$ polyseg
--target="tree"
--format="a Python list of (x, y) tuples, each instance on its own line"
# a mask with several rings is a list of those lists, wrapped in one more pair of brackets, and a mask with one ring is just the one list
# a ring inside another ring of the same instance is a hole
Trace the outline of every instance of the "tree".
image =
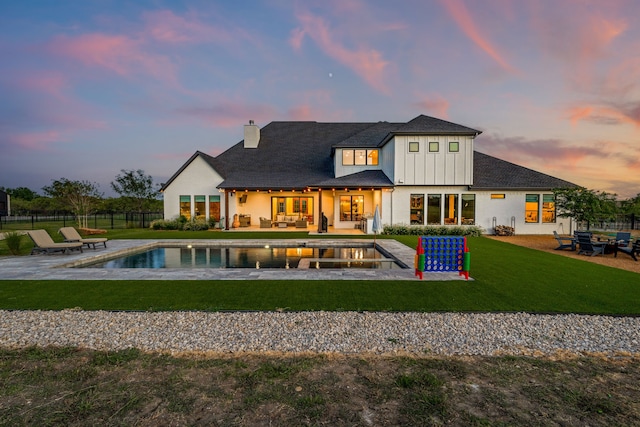
[(556, 202), (557, 216), (573, 218), (577, 222), (587, 222), (587, 229), (591, 222), (602, 220), (609, 220), (614, 219), (617, 211), (616, 202), (616, 195), (587, 189), (583, 187), (574, 187), (570, 188), (558, 188), (553, 190)]
[(51, 186), (47, 186), (43, 187), (43, 191), (48, 195), (60, 203), (62, 208), (68, 209), (75, 214), (77, 219), (79, 228), (88, 228), (88, 216), (95, 212), (98, 203), (102, 195), (98, 190), (97, 184), (86, 181), (72, 181), (62, 177), (60, 180), (54, 180)]
[(26, 187), (19, 187), (12, 189), (0, 187), (0, 188), (8, 193), (14, 200), (19, 199), (27, 201), (31, 201), (40, 196), (37, 193)]
[(140, 212), (148, 209), (157, 196), (158, 192), (154, 187), (153, 180), (151, 176), (145, 174), (141, 169), (135, 171), (131, 170), (121, 170), (121, 174), (117, 175), (114, 182), (111, 182), (111, 188), (124, 199), (126, 208)]

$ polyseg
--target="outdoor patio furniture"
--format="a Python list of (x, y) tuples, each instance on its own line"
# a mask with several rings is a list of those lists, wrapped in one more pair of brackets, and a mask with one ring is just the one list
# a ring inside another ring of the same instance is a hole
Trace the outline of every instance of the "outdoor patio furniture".
[(65, 253), (74, 250), (79, 250), (81, 253), (83, 244), (79, 242), (58, 243), (54, 242), (50, 235), (43, 229), (38, 230), (29, 230), (27, 233), (33, 242), (35, 246), (31, 251), (31, 255), (38, 253), (48, 253), (61, 252)]
[(251, 223), (251, 216), (249, 215), (240, 215), (239, 218), (239, 226), (242, 227), (249, 227)]
[(560, 236), (555, 230), (554, 231), (553, 230), (554, 236), (557, 241), (559, 245), (555, 250), (558, 250), (569, 249), (575, 252), (576, 248), (576, 239), (572, 237), (564, 236)]
[(295, 223), (295, 227), (298, 228), (307, 228), (308, 223), (307, 220), (296, 220)]
[(57, 232), (63, 236), (65, 242), (79, 242), (88, 247), (86, 248), (91, 248), (96, 249), (96, 244), (103, 244), (106, 249), (107, 238), (83, 238), (74, 227), (62, 227)]
[(260, 228), (270, 228), (272, 227), (272, 223), (270, 219), (264, 217), (260, 217)]
[(640, 238), (639, 238), (632, 244), (627, 245), (629, 246), (624, 247), (620, 247), (616, 245), (616, 249), (613, 257), (617, 257), (617, 252), (622, 252), (630, 256), (635, 260), (633, 261), (638, 261), (637, 255), (640, 255)]
[(629, 232), (617, 232), (616, 237), (616, 241), (619, 247), (622, 246), (629, 246), (631, 239), (631, 233)]
[(603, 256), (605, 247), (607, 244), (607, 242), (593, 242), (591, 239), (591, 233), (577, 232), (576, 237), (580, 248), (577, 254), (582, 254), (594, 256), (599, 254)]

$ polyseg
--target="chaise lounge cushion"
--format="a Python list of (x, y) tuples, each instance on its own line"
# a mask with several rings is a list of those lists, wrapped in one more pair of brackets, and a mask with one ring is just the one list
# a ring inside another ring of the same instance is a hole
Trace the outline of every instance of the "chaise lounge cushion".
[(81, 253), (83, 244), (79, 242), (55, 243), (47, 231), (43, 229), (31, 230), (26, 232), (34, 243), (34, 247), (31, 252), (32, 255), (36, 253), (46, 253), (61, 252), (65, 253), (74, 250), (79, 250)]
[(63, 237), (66, 242), (79, 242), (88, 247), (93, 247), (93, 249), (96, 249), (96, 244), (103, 244), (106, 249), (107, 238), (82, 238), (78, 231), (73, 227), (61, 227), (58, 231)]

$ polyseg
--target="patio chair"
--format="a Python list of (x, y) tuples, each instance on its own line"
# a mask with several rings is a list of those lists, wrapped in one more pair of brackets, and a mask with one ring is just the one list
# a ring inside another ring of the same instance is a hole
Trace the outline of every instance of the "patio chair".
[(554, 235), (554, 236), (557, 241), (559, 245), (555, 250), (558, 250), (569, 249), (575, 252), (576, 248), (576, 239), (572, 237), (567, 237), (558, 235), (558, 234), (555, 230), (553, 231)]
[(74, 250), (79, 250), (81, 253), (83, 244), (80, 242), (74, 242), (58, 243), (54, 242), (50, 235), (43, 229), (38, 230), (29, 230), (27, 233), (35, 245), (31, 252), (31, 255), (38, 253), (48, 253), (61, 252), (65, 253)]
[(260, 228), (270, 228), (272, 227), (272, 223), (270, 219), (264, 217), (260, 217)]
[(604, 254), (606, 242), (602, 243), (603, 244), (596, 243), (591, 240), (591, 233), (576, 232), (577, 242), (580, 248), (577, 254), (583, 254), (593, 256), (600, 254), (600, 255)]
[(87, 248), (91, 248), (96, 249), (96, 244), (103, 244), (106, 249), (107, 238), (82, 238), (78, 231), (73, 227), (62, 227), (57, 232), (63, 236), (65, 242), (79, 242), (83, 245), (87, 245)]
[(622, 246), (629, 246), (631, 241), (631, 233), (629, 232), (617, 232), (616, 237), (616, 243), (617, 241), (619, 247)]
[(639, 238), (632, 244), (627, 245), (629, 246), (623, 247), (618, 247), (616, 244), (616, 249), (614, 253), (614, 257), (617, 257), (617, 252), (622, 252), (630, 256), (635, 260), (633, 261), (638, 261), (637, 255), (640, 255), (640, 238)]

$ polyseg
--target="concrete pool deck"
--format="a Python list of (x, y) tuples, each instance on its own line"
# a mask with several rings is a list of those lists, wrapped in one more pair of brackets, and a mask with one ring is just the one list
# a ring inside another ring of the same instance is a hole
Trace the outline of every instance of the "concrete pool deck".
[[(418, 280), (413, 269), (415, 250), (393, 239), (379, 239), (375, 244), (411, 268), (382, 270), (370, 269), (260, 269), (174, 268), (156, 269), (136, 268), (126, 269), (76, 268), (72, 267), (89, 262), (104, 260), (136, 252), (148, 247), (186, 245), (201, 246), (221, 242), (226, 246), (268, 245), (280, 245), (287, 244), (294, 247), (310, 240), (304, 239), (285, 239), (235, 240), (182, 239), (178, 240), (108, 240), (107, 248), (85, 249), (82, 253), (0, 257), (0, 280), (190, 280)], [(372, 243), (370, 239), (322, 239), (322, 241), (311, 240), (327, 246)], [(424, 281), (466, 280), (456, 272), (448, 273), (424, 273)]]

